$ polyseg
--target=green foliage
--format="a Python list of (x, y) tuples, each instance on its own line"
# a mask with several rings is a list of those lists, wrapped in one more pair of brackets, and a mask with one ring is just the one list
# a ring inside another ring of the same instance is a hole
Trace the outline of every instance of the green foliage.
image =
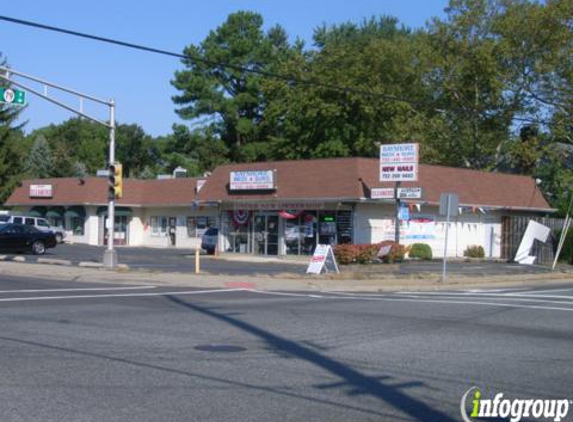
[(464, 256), (470, 258), (484, 258), (485, 256), (485, 252), (482, 246), (478, 245), (470, 245), (472, 246), (468, 246), (464, 252)]
[(407, 250), (404, 246), (391, 241), (385, 241), (378, 244), (344, 244), (334, 245), (333, 250), (338, 263), (342, 265), (357, 264), (368, 264), (374, 262), (378, 257), (379, 252), (382, 247), (389, 247), (389, 252), (380, 258), (384, 263), (391, 263), (400, 262), (403, 260)]
[[(264, 20), (260, 14), (249, 12), (238, 12), (230, 15), (225, 23), (210, 33), (201, 44), (188, 46), (183, 52), (191, 58), (182, 60), (186, 70), (176, 72), (172, 85), (182, 93), (172, 99), (180, 107), (175, 111), (184, 119), (208, 118), (211, 122), (210, 126), (228, 149), (230, 158), (234, 160), (251, 160), (260, 158), (266, 146), (258, 142), (266, 140), (266, 136), (260, 124), (263, 117), (264, 101), (261, 91), (261, 75), (243, 72), (236, 67), (244, 67), (255, 70), (265, 70), (270, 63), (277, 59), (289, 49), (286, 33), (279, 27), (274, 27), (265, 33), (262, 28)], [(235, 67), (210, 66), (210, 62), (221, 62)], [(245, 157), (243, 148), (246, 144), (250, 147)], [(256, 147), (263, 147), (262, 151)]]
[(411, 246), (409, 253), (409, 258), (415, 258), (423, 260), (432, 260), (433, 256), (431, 247), (427, 244), (423, 243), (416, 243)]
[(35, 139), (34, 144), (26, 161), (24, 168), (26, 175), (33, 178), (48, 178), (54, 173), (54, 161), (51, 149), (45, 137), (40, 134)]

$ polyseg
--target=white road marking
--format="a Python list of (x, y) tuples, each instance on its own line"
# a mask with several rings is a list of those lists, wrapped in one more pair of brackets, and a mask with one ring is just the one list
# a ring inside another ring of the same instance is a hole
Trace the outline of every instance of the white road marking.
[(32, 301), (55, 300), (78, 299), (107, 298), (119, 298), (142, 297), (172, 296), (204, 294), (242, 291), (246, 291), (249, 289), (222, 289), (182, 291), (159, 292), (147, 293), (135, 293), (113, 294), (83, 295), (53, 296), (20, 297), (12, 298), (0, 298), (0, 302), (19, 302)]
[(542, 299), (558, 299), (573, 300), (573, 296), (547, 295), (542, 295), (518, 293), (502, 293), (498, 294), (488, 293), (474, 293), (444, 292), (403, 292), (404, 295), (413, 297), (430, 296), (472, 297), (480, 297), (505, 299), (518, 298), (524, 300), (535, 300), (529, 298)]
[(565, 288), (561, 289), (557, 289), (539, 290), (525, 290), (518, 293), (523, 294), (525, 295), (528, 294), (547, 293), (557, 292), (568, 291), (573, 291), (573, 288)]
[(472, 305), (480, 305), (484, 306), (503, 307), (529, 309), (549, 310), (566, 311), (573, 312), (573, 308), (566, 308), (550, 306), (531, 305), (496, 302), (476, 302), (460, 300), (421, 299), (392, 297), (384, 297), (380, 296), (376, 297), (366, 296), (359, 296), (355, 295), (351, 296), (347, 295), (342, 296), (329, 296), (311, 295), (266, 291), (250, 289), (250, 291), (262, 294), (299, 297), (307, 297), (323, 299), (336, 299), (359, 300), (379, 301), (400, 302), (425, 303), (455, 304)]
[(101, 291), (124, 290), (132, 290), (153, 289), (158, 287), (150, 285), (151, 286), (134, 286), (124, 287), (90, 288), (68, 288), (46, 289), (38, 289), (16, 290), (4, 290), (0, 291), (0, 294), (11, 293), (32, 293), (55, 292), (61, 292), (84, 291)]

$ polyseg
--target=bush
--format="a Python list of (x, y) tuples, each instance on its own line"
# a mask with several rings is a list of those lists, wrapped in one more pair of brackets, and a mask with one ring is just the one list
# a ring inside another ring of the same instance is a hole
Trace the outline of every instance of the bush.
[(356, 245), (348, 244), (343, 244), (335, 245), (333, 249), (337, 262), (342, 265), (347, 265), (355, 263), (360, 264), (367, 264), (373, 262), (376, 258), (381, 247), (386, 246), (390, 246), (390, 250), (388, 254), (381, 258), (383, 262), (390, 263), (402, 261), (407, 250), (403, 245), (400, 245), (392, 241), (386, 241), (378, 244), (360, 244)]
[(464, 252), (464, 256), (466, 257), (473, 258), (483, 258), (485, 257), (485, 253), (483, 247), (478, 245), (471, 245), (473, 246), (468, 246)]
[(409, 249), (403, 245), (401, 245), (393, 241), (383, 241), (378, 246), (378, 250), (385, 246), (390, 246), (390, 250), (389, 253), (381, 257), (380, 257), (384, 263), (390, 263), (401, 262), (404, 258)]
[(427, 244), (423, 243), (414, 243), (411, 247), (409, 254), (409, 258), (417, 258), (423, 260), (432, 260), (433, 256), (431, 247)]

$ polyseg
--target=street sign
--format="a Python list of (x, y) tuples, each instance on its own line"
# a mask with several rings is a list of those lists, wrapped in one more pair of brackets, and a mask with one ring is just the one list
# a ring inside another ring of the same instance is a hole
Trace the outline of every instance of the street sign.
[(442, 193), (440, 196), (440, 201), (439, 214), (443, 216), (455, 217), (458, 216), (458, 208), (459, 202), (458, 195), (454, 193)]
[(403, 199), (421, 199), (422, 197), (422, 188), (420, 187), (416, 187), (412, 188), (398, 188), (398, 198)]
[(387, 182), (414, 181), (418, 181), (418, 172), (419, 150), (417, 142), (408, 144), (397, 144), (381, 145), (380, 150), (380, 181)]
[(408, 221), (410, 219), (410, 215), (408, 206), (401, 206), (399, 212), (399, 219), (404, 221)]
[(372, 188), (370, 192), (372, 194), (370, 195), (372, 199), (395, 199), (395, 192), (394, 188)]
[(0, 102), (9, 104), (24, 105), (25, 103), (25, 91), (9, 88), (0, 88)]

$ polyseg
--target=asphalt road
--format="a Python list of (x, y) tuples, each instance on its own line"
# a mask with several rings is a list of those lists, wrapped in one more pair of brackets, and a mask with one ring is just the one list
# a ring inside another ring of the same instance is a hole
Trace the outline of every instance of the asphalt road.
[(2, 421), (305, 421), (399, 421), (441, 422), (460, 421), (460, 399), (471, 386), (479, 386), (487, 396), (500, 392), (511, 398), (573, 398), (573, 287), (488, 291), (376, 294), (318, 294), (229, 290), (206, 290), (145, 286), (118, 286), (9, 278), (0, 279), (0, 405)]

